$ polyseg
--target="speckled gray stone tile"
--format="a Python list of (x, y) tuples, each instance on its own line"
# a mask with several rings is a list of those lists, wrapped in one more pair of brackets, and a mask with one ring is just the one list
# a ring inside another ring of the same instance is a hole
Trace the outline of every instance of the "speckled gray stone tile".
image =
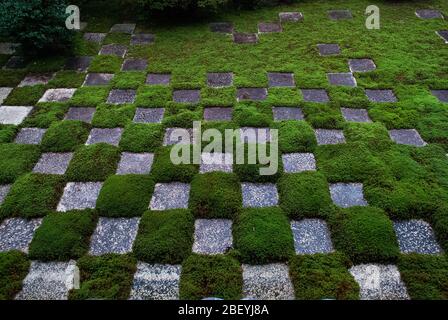
[(280, 12), (279, 15), (279, 19), (281, 23), (288, 22), (298, 22), (304, 19), (303, 14), (300, 12)]
[(4, 66), (4, 69), (21, 69), (26, 67), (26, 63), (24, 58), (20, 56), (12, 56), (6, 63)]
[(275, 121), (290, 120), (304, 120), (304, 115), (301, 108), (295, 107), (273, 107), (273, 116)]
[(13, 55), (16, 51), (16, 49), (20, 47), (20, 44), (16, 43), (6, 42), (1, 42), (0, 45), (0, 54), (3, 55)]
[(292, 300), (295, 298), (293, 285), (289, 276), (289, 269), (286, 264), (274, 263), (275, 264), (259, 265), (250, 265), (244, 264), (242, 265), (243, 273), (243, 295), (245, 299), (276, 300)]
[(326, 90), (322, 89), (301, 89), (302, 94), (305, 102), (325, 103), (330, 101), (327, 93)]
[(434, 233), (429, 223), (423, 220), (409, 220), (403, 221), (394, 222), (394, 227), (401, 253), (433, 254), (438, 254), (442, 253), (442, 250), (438, 244)]
[(258, 32), (261, 33), (275, 33), (282, 32), (282, 26), (278, 23), (264, 22), (262, 22), (258, 24)]
[(121, 89), (114, 89), (110, 91), (107, 101), (107, 103), (114, 104), (130, 104), (134, 103), (136, 95), (136, 90), (126, 89), (127, 90)]
[(333, 252), (333, 247), (329, 230), (326, 222), (319, 219), (303, 219), (305, 220), (291, 222), (291, 227), (294, 239), (295, 252), (298, 254), (305, 254), (328, 253)]
[(211, 121), (230, 121), (232, 120), (233, 108), (229, 107), (208, 107), (204, 108), (204, 120)]
[(122, 24), (116, 24), (111, 27), (110, 32), (111, 33), (121, 33), (132, 34), (134, 31), (136, 27), (136, 24), (130, 23), (124, 23)]
[(148, 63), (146, 59), (126, 59), (123, 63), (122, 67), (122, 71), (143, 71), (147, 69)]
[(0, 226), (0, 252), (4, 252), (12, 250), (19, 250), (26, 253), (28, 252), (29, 245), (33, 238), (36, 229), (41, 225), (42, 219), (33, 219), (29, 220), (20, 218), (11, 218), (3, 221)]
[(136, 153), (122, 152), (120, 161), (118, 165), (117, 172), (118, 175), (131, 174), (147, 174), (150, 172), (153, 162), (154, 158), (154, 154), (150, 153)]
[(179, 299), (179, 282), (182, 269), (181, 265), (173, 265), (151, 264), (140, 262), (137, 265), (137, 270), (134, 276), (134, 278), (130, 296), (130, 300), (175, 300)]
[(169, 85), (171, 80), (171, 75), (169, 74), (148, 74), (146, 80), (146, 84), (153, 85)]
[(200, 90), (177, 90), (173, 91), (173, 101), (179, 103), (191, 103), (196, 104), (194, 103), (199, 103), (200, 99)]
[(376, 69), (376, 66), (373, 60), (369, 59), (349, 59), (349, 68), (351, 72), (367, 72), (372, 71)]
[(0, 87), (0, 104), (1, 106), (6, 99), (13, 89), (14, 88), (4, 87)]
[(402, 280), (398, 268), (394, 265), (366, 264), (362, 264), (351, 267), (349, 271), (360, 286), (360, 300), (405, 300), (409, 299), (405, 285)]
[(234, 43), (239, 44), (256, 44), (258, 41), (258, 34), (254, 33), (233, 33), (233, 39)]
[(353, 19), (352, 14), (350, 10), (330, 10), (328, 13), (330, 19), (333, 20), (340, 20)]
[(67, 300), (69, 291), (74, 288), (73, 287), (75, 277), (76, 261), (72, 260), (68, 262), (48, 262), (32, 261), (28, 275), (24, 278), (22, 290), (16, 295), (15, 299), (20, 300)]
[(208, 255), (223, 254), (227, 252), (233, 246), (232, 229), (232, 220), (222, 219), (197, 219), (195, 222), (194, 242), (192, 251), (195, 253)]
[(11, 186), (10, 184), (5, 184), (7, 185), (0, 185), (0, 206), (3, 203), (10, 190)]
[(200, 174), (201, 173), (213, 172), (216, 171), (227, 172), (229, 173), (233, 171), (233, 155), (230, 153), (209, 153), (205, 152), (201, 154)]
[(265, 100), (267, 97), (268, 93), (266, 88), (239, 88), (241, 89), (237, 89), (237, 100), (240, 101), (248, 100), (259, 101)]
[(295, 87), (294, 73), (278, 72), (269, 72), (268, 75), (268, 79), (269, 87)]
[(364, 198), (363, 191), (363, 183), (336, 183), (330, 185), (330, 194), (334, 204), (342, 208), (346, 208), (356, 206), (367, 206), (368, 204)]
[(342, 52), (340, 52), (340, 48), (338, 44), (317, 44), (318, 49), (319, 51), (319, 55), (322, 56), (327, 56), (338, 55)]
[(34, 167), (33, 172), (37, 173), (48, 174), (63, 175), (66, 171), (73, 156), (73, 153), (43, 153), (40, 159)]
[(369, 118), (368, 111), (365, 109), (344, 108), (341, 108), (341, 112), (345, 120), (351, 122), (371, 122), (371, 119)]
[(143, 33), (139, 33), (137, 34), (133, 34), (131, 38), (131, 45), (147, 45), (151, 44), (155, 42), (155, 35), (151, 34)]
[(135, 217), (133, 218), (112, 218), (100, 217), (97, 225), (91, 239), (89, 253), (92, 255), (101, 255), (110, 253), (123, 254), (131, 252), (133, 244), (137, 234), (140, 218)]
[(20, 125), (23, 121), (29, 114), (32, 111), (33, 107), (21, 106), (1, 106), (0, 109), (0, 124)]
[(184, 209), (188, 208), (190, 189), (190, 185), (186, 183), (174, 182), (169, 183), (157, 183), (150, 203), (150, 209), (159, 211), (163, 210), (176, 209)]
[(224, 72), (226, 73), (208, 73), (207, 76), (207, 85), (210, 87), (216, 88), (220, 88), (232, 86), (233, 82), (233, 73), (229, 72)]
[(46, 131), (46, 129), (38, 128), (22, 128), (17, 135), (14, 141), (15, 143), (20, 144), (29, 144), (36, 145), (40, 144)]
[(437, 97), (440, 102), (448, 103), (448, 90), (431, 90), (431, 93), (436, 97)]
[(193, 134), (193, 129), (191, 128), (166, 128), (163, 143), (164, 146), (178, 144), (193, 144), (197, 141), (196, 140)]
[(123, 58), (126, 54), (127, 50), (127, 46), (124, 45), (114, 44), (103, 45), (99, 53), (101, 55), (112, 55), (117, 56)]
[(65, 68), (67, 70), (71, 70), (81, 72), (86, 72), (89, 67), (93, 59), (93, 57), (89, 56), (83, 56), (81, 57), (74, 57), (70, 58), (66, 61)]
[(448, 30), (441, 30), (436, 32), (445, 42), (446, 43), (448, 44)]
[(328, 73), (327, 76), (328, 80), (331, 85), (339, 86), (343, 86), (356, 87), (357, 85), (356, 79), (354, 77), (352, 73)]
[(165, 112), (165, 108), (137, 108), (133, 121), (133, 122), (138, 123), (161, 123)]
[(48, 84), (49, 81), (53, 78), (54, 74), (52, 73), (46, 73), (44, 74), (32, 74), (28, 75), (19, 83), (18, 87), (32, 86), (37, 85), (43, 85)]
[(240, 139), (242, 143), (266, 143), (271, 141), (272, 140), (270, 128), (261, 128), (247, 127), (244, 127), (240, 128)]
[(344, 134), (342, 130), (326, 129), (315, 129), (315, 133), (318, 145), (340, 144), (345, 143), (345, 138)]
[(108, 85), (113, 78), (115, 74), (97, 73), (88, 73), (84, 83), (83, 86), (99, 86)]
[(95, 112), (97, 108), (85, 107), (70, 107), (64, 119), (67, 120), (77, 120), (82, 121), (87, 123), (91, 123)]
[(384, 102), (382, 103), (391, 102), (397, 102), (397, 98), (392, 90), (376, 90), (366, 89), (365, 91), (366, 95), (371, 102), (375, 102), (379, 103)]
[(118, 146), (121, 139), (121, 136), (123, 132), (123, 128), (93, 128), (90, 132), (89, 136), (87, 140), (86, 145), (90, 145), (98, 143), (106, 143), (114, 146)]
[(85, 33), (84, 35), (84, 39), (87, 41), (91, 42), (100, 43), (103, 41), (106, 36), (106, 33)]
[(420, 147), (426, 145), (426, 143), (421, 137), (417, 130), (413, 129), (399, 129), (395, 130), (389, 130), (389, 135), (390, 137), (395, 143), (416, 146)]
[(243, 200), (243, 207), (266, 207), (277, 206), (279, 198), (277, 188), (275, 184), (269, 183), (255, 183), (243, 182), (241, 184)]
[(416, 10), (416, 12), (415, 13), (418, 18), (423, 19), (443, 19), (443, 15), (442, 14), (439, 10), (429, 9), (419, 9), (421, 10)]
[(63, 212), (74, 210), (92, 209), (96, 207), (96, 202), (101, 189), (103, 184), (102, 182), (69, 182), (65, 187), (60, 201), (57, 207), (57, 211)]
[(72, 88), (61, 88), (59, 89), (48, 89), (44, 94), (39, 101), (40, 102), (64, 102), (72, 98), (73, 94), (75, 93), (76, 89)]
[(233, 24), (228, 22), (219, 22), (215, 23), (212, 23), (209, 25), (210, 29), (211, 32), (220, 33), (224, 33), (229, 34), (233, 33), (234, 29)]
[(288, 154), (283, 154), (282, 157), (284, 172), (289, 173), (296, 173), (306, 171), (316, 171), (316, 163), (315, 159), (314, 154), (310, 153), (290, 153)]

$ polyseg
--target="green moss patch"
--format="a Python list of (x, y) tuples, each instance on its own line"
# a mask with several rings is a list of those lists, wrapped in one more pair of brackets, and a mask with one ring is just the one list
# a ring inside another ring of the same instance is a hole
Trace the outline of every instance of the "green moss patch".
[(28, 272), (31, 263), (27, 260), (26, 255), (21, 252), (17, 251), (10, 251), (8, 252), (0, 252), (0, 300), (12, 300), (17, 293), (21, 290), (22, 286), (22, 281), (26, 276)]
[(158, 149), (155, 153), (154, 162), (151, 171), (151, 175), (155, 181), (160, 182), (170, 182), (174, 181), (183, 182), (190, 182), (195, 174), (197, 174), (199, 170), (199, 166), (194, 164), (180, 164), (176, 165), (171, 162), (170, 155), (171, 151), (171, 147), (163, 147)]
[(40, 155), (39, 148), (34, 145), (4, 144), (1, 144), (0, 147), (0, 183), (9, 183), (13, 182), (21, 175), (31, 171), (35, 164), (38, 160)]
[(83, 122), (79, 121), (67, 120), (63, 120), (65, 121), (56, 122), (51, 125), (46, 132), (43, 138), (41, 145), (43, 150), (47, 152), (70, 152), (75, 150), (79, 146), (84, 144), (89, 136), (89, 132), (90, 126)]
[(153, 152), (162, 145), (163, 136), (163, 132), (161, 124), (141, 124), (129, 123), (125, 128), (122, 136), (120, 142), (120, 146), (122, 150), (132, 152)]

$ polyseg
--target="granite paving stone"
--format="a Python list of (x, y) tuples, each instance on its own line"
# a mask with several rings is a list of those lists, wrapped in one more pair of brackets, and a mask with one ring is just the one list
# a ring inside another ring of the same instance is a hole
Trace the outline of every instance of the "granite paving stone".
[(156, 74), (152, 73), (154, 74), (149, 74), (147, 75), (146, 84), (153, 85), (169, 85), (171, 80), (171, 75), (169, 74)]
[(438, 254), (442, 253), (442, 250), (438, 244), (434, 233), (429, 223), (423, 220), (412, 219), (412, 220), (394, 222), (394, 227), (401, 253), (433, 254)]
[(130, 104), (134, 103), (136, 96), (136, 90), (126, 89), (114, 89), (110, 91), (107, 101), (107, 103), (114, 104)]
[(197, 219), (195, 222), (194, 242), (192, 250), (194, 253), (210, 255), (223, 254), (233, 247), (232, 228), (232, 220), (222, 219)]
[(196, 139), (195, 138), (193, 134), (193, 129), (191, 128), (166, 128), (163, 143), (164, 146), (178, 144), (194, 144)]
[(230, 153), (217, 153), (219, 152), (213, 153), (203, 152), (201, 155), (200, 173), (214, 172), (215, 171), (227, 172), (229, 173), (233, 171), (233, 155)]
[(106, 33), (84, 33), (84, 38), (86, 41), (98, 43), (104, 42), (103, 41), (106, 36)]
[(268, 72), (268, 79), (269, 87), (295, 87), (294, 74), (292, 73)]
[(233, 37), (234, 43), (239, 44), (253, 44), (258, 43), (258, 35), (255, 33), (233, 33)]
[(151, 34), (143, 33), (139, 33), (137, 34), (133, 34), (131, 38), (131, 45), (135, 46), (136, 45), (147, 45), (151, 44), (155, 42), (155, 35)]
[(232, 120), (233, 108), (229, 107), (208, 107), (204, 108), (204, 120), (211, 121), (230, 121)]
[(21, 144), (27, 144), (36, 145), (40, 144), (46, 131), (46, 129), (38, 128), (22, 128), (16, 136), (14, 143)]
[(263, 22), (258, 24), (258, 29), (259, 33), (275, 33), (282, 32), (282, 28), (281, 24), (277, 23), (267, 22)]
[(133, 122), (138, 123), (161, 123), (165, 112), (165, 108), (137, 108), (134, 117)]
[(179, 103), (185, 103), (194, 104), (199, 103), (200, 99), (200, 90), (174, 90), (173, 93), (173, 101)]
[(445, 42), (446, 43), (448, 44), (448, 30), (441, 30), (436, 32)]
[(343, 108), (342, 108), (341, 107), (341, 111), (343, 116), (346, 121), (353, 122), (371, 122), (371, 120), (366, 109)]
[(232, 86), (233, 82), (233, 73), (229, 72), (225, 72), (219, 73), (213, 72), (215, 73), (208, 73), (207, 76), (207, 85), (210, 87), (216, 88), (220, 88)]
[(340, 144), (345, 143), (345, 138), (344, 134), (342, 130), (328, 129), (315, 129), (315, 133), (318, 145)]
[(439, 10), (429, 9), (419, 9), (421, 10), (416, 10), (416, 16), (420, 18), (421, 19), (443, 19), (443, 15), (442, 14)]
[(88, 73), (87, 76), (83, 85), (86, 86), (99, 86), (108, 85), (113, 78), (115, 74), (97, 73)]
[(169, 183), (157, 183), (150, 203), (150, 209), (159, 211), (163, 210), (176, 209), (184, 209), (188, 208), (190, 189), (190, 185), (185, 183), (175, 182)]
[(90, 145), (98, 143), (106, 143), (114, 146), (118, 146), (121, 139), (121, 136), (123, 132), (123, 128), (93, 128), (90, 132), (89, 136), (87, 140), (86, 145)]
[(103, 45), (102, 47), (99, 54), (102, 55), (112, 55), (117, 56), (123, 58), (126, 54), (127, 50), (127, 46), (124, 45), (114, 44)]
[(93, 57), (89, 56), (83, 56), (79, 57), (72, 57), (66, 60), (65, 69), (67, 70), (71, 70), (81, 72), (86, 72), (90, 65), (93, 59)]
[(317, 44), (318, 49), (321, 56), (327, 56), (338, 55), (342, 52), (340, 52), (340, 48), (338, 44)]
[(376, 90), (366, 89), (365, 92), (368, 98), (371, 102), (375, 102), (379, 103), (384, 102), (397, 102), (397, 98), (392, 90)]
[(339, 86), (343, 86), (356, 87), (357, 85), (356, 79), (354, 77), (352, 73), (328, 73), (327, 76), (330, 84), (332, 85)]
[(279, 198), (277, 188), (275, 184), (271, 183), (255, 183), (243, 182), (241, 184), (243, 200), (243, 207), (255, 207), (257, 208), (262, 207), (266, 207), (277, 206)]
[(57, 207), (57, 211), (62, 212), (73, 210), (94, 209), (96, 206), (96, 202), (102, 186), (102, 182), (69, 182), (65, 187), (60, 201)]
[(307, 171), (316, 171), (316, 161), (313, 153), (290, 153), (288, 154), (282, 154), (282, 158), (284, 170), (285, 173), (295, 173)]
[(128, 23), (123, 23), (121, 24), (116, 24), (111, 27), (110, 32), (111, 33), (120, 33), (133, 34), (134, 31), (136, 27), (136, 24)]
[(34, 167), (33, 172), (37, 173), (48, 174), (63, 175), (66, 171), (73, 156), (73, 153), (43, 153), (40, 159)]
[(293, 232), (295, 250), (296, 254), (305, 254), (328, 253), (333, 252), (333, 247), (329, 230), (326, 221), (319, 219), (306, 219), (299, 221), (292, 221), (291, 224), (292, 234)]
[(234, 30), (233, 24), (229, 22), (215, 22), (217, 23), (212, 23), (209, 25), (211, 32), (220, 33), (232, 34)]
[(6, 42), (1, 42), (0, 45), (0, 54), (3, 55), (11, 55), (15, 54), (16, 50), (20, 47), (20, 44), (16, 43)]
[(147, 174), (150, 172), (154, 158), (154, 154), (150, 153), (135, 153), (123, 152), (121, 155), (121, 159), (118, 165), (117, 172), (118, 175), (131, 174)]
[(270, 128), (266, 128), (244, 127), (241, 128), (240, 129), (240, 139), (242, 143), (266, 143), (271, 141), (272, 140)]
[(302, 109), (298, 107), (273, 107), (273, 116), (275, 121), (290, 120), (304, 120), (304, 115)]
[(326, 90), (322, 89), (301, 89), (301, 92), (303, 96), (305, 102), (325, 103), (329, 102), (329, 98), (327, 93)]
[(146, 59), (125, 59), (122, 66), (122, 71), (143, 71), (147, 69), (148, 63)]
[(10, 218), (3, 221), (0, 226), (0, 252), (6, 252), (12, 250), (18, 250), (28, 254), (28, 249), (33, 237), (36, 230), (40, 225), (43, 219), (33, 219), (29, 220), (21, 218)]
[(410, 145), (415, 146), (421, 147), (426, 145), (426, 143), (421, 137), (417, 130), (413, 129), (397, 129), (395, 130), (389, 130), (389, 135), (392, 140), (398, 144)]
[(237, 89), (237, 100), (240, 101), (248, 100), (259, 101), (265, 100), (267, 97), (268, 93), (266, 88), (241, 88)]
[(10, 190), (11, 186), (10, 184), (5, 184), (7, 185), (0, 185), (0, 206), (3, 203)]
[(372, 71), (376, 69), (376, 66), (373, 60), (369, 59), (349, 59), (349, 68), (351, 72), (367, 72)]
[(63, 102), (67, 101), (72, 98), (73, 94), (75, 93), (76, 89), (72, 88), (60, 88), (56, 89), (48, 89), (44, 94), (39, 101), (40, 102)]
[(330, 20), (340, 20), (353, 19), (352, 14), (350, 10), (331, 10), (328, 12)]
[(67, 120), (75, 120), (82, 121), (87, 123), (91, 123), (95, 112), (97, 108), (87, 107), (70, 107), (64, 119)]
[(303, 14), (300, 12), (280, 12), (279, 15), (279, 19), (281, 23), (288, 22), (298, 22), (304, 19)]
[(342, 208), (347, 208), (355, 206), (367, 206), (368, 204), (364, 197), (363, 190), (363, 183), (336, 183), (330, 185), (330, 194), (334, 204)]
[(0, 124), (11, 125), (20, 125), (23, 121), (30, 113), (32, 111), (33, 107), (21, 106), (1, 106), (0, 109)]
[(6, 87), (0, 87), (0, 107), (14, 88)]
[(32, 74), (28, 75), (19, 83), (18, 87), (32, 86), (37, 85), (43, 85), (48, 84), (49, 81), (53, 78), (54, 74), (52, 73), (46, 73), (44, 74)]
[(437, 97), (439, 101), (444, 103), (448, 103), (448, 89), (446, 90), (431, 90), (431, 93), (436, 97)]

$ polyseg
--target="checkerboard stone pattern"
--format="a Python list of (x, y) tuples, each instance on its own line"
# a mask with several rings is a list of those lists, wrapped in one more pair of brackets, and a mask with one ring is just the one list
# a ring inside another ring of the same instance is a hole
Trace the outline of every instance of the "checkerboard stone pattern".
[(304, 115), (302, 109), (297, 107), (273, 107), (273, 116), (275, 121), (292, 120), (304, 120)]
[(356, 87), (357, 85), (356, 79), (354, 77), (352, 73), (328, 73), (327, 75), (330, 85), (341, 86)]
[(281, 23), (290, 22), (298, 22), (303, 20), (304, 18), (302, 13), (300, 12), (283, 12), (279, 13), (279, 19)]
[(218, 254), (224, 254), (233, 246), (232, 229), (232, 221), (225, 219), (199, 219), (195, 221), (194, 243), (192, 250), (194, 253), (211, 255)]
[(108, 85), (113, 78), (115, 74), (99, 73), (88, 73), (84, 83), (84, 86), (101, 86)]
[(255, 33), (233, 33), (233, 37), (234, 43), (239, 44), (256, 44), (258, 41), (258, 35)]
[(233, 171), (233, 155), (230, 153), (202, 153), (201, 156), (200, 173), (214, 172), (215, 171), (227, 172), (229, 173)]
[(330, 19), (333, 20), (342, 20), (353, 19), (352, 14), (350, 10), (330, 10), (328, 13)]
[(345, 137), (342, 130), (326, 129), (315, 129), (315, 133), (318, 145), (324, 145), (341, 144), (345, 143)]
[(68, 262), (48, 262), (32, 261), (28, 275), (24, 278), (22, 290), (16, 295), (15, 299), (20, 300), (67, 300), (69, 291), (74, 288), (73, 287), (75, 275), (76, 262), (72, 260)]
[(123, 45), (115, 44), (107, 44), (109, 45), (104, 45), (101, 49), (99, 54), (102, 55), (110, 55), (117, 56), (123, 59), (126, 54), (127, 50), (127, 46)]
[(266, 207), (277, 206), (279, 198), (277, 188), (275, 184), (269, 183), (253, 183), (243, 182), (241, 185), (242, 190), (243, 202), (243, 207), (256, 207), (254, 208), (262, 207)]
[(82, 121), (87, 123), (91, 123), (96, 110), (96, 108), (88, 107), (70, 107), (64, 119), (67, 120), (75, 120)]
[(33, 219), (29, 220), (20, 218), (11, 218), (3, 221), (0, 226), (0, 252), (6, 252), (12, 250), (19, 250), (26, 253), (28, 252), (28, 248), (33, 238), (35, 232), (40, 225), (43, 219)]
[(123, 130), (122, 128), (93, 128), (90, 133), (86, 143), (86, 145), (90, 145), (98, 143), (104, 143), (109, 144), (117, 147), (120, 141)]
[(193, 129), (191, 128), (186, 129), (184, 128), (167, 128), (165, 131), (164, 139), (163, 144), (164, 146), (178, 144), (191, 144), (195, 142), (195, 138), (193, 134)]
[(194, 104), (199, 103), (200, 99), (200, 90), (175, 90), (173, 93), (173, 98), (174, 102), (181, 103), (192, 103)]
[(266, 88), (241, 88), (237, 90), (237, 100), (240, 101), (248, 100), (259, 101), (265, 100), (267, 97), (268, 93)]
[(94, 209), (96, 206), (96, 202), (103, 184), (100, 182), (68, 182), (64, 189), (63, 194), (57, 207), (57, 211), (62, 212), (73, 210)]
[(368, 98), (371, 102), (381, 103), (385, 103), (389, 102), (389, 103), (393, 102), (397, 102), (397, 99), (393, 91), (388, 89), (382, 90), (378, 90), (366, 89), (365, 92)]
[(93, 59), (93, 57), (89, 56), (83, 56), (81, 57), (74, 57), (70, 58), (66, 61), (65, 68), (67, 70), (71, 70), (81, 72), (86, 72), (90, 65)]
[(138, 123), (161, 123), (165, 112), (165, 108), (137, 108), (134, 117), (133, 122)]
[(3, 203), (6, 197), (10, 190), (11, 186), (12, 185), (6, 184), (8, 185), (0, 185), (0, 206)]
[(36, 145), (40, 144), (46, 131), (46, 129), (38, 128), (22, 128), (16, 136), (14, 142), (14, 143), (21, 144), (27, 144)]
[(169, 74), (156, 74), (152, 73), (154, 74), (148, 74), (146, 80), (146, 84), (151, 85), (169, 85), (171, 80), (171, 75)]
[(394, 265), (367, 264), (355, 265), (349, 270), (353, 277), (360, 287), (360, 299), (365, 300), (405, 300), (409, 299), (406, 287), (401, 278), (398, 268)]
[(143, 262), (137, 262), (137, 270), (134, 276), (130, 297), (130, 300), (175, 300), (179, 299), (179, 282), (182, 269), (180, 265), (148, 264)]
[(40, 102), (64, 102), (68, 100), (72, 97), (76, 90), (77, 89), (71, 89), (63, 88), (61, 89), (49, 89), (47, 90), (39, 101)]
[(132, 46), (139, 45), (149, 45), (155, 42), (155, 35), (151, 34), (143, 33), (132, 34), (130, 43)]
[(416, 10), (416, 16), (420, 18), (421, 19), (443, 19), (443, 16), (441, 12), (437, 10), (431, 9), (419, 9), (421, 10)]
[(298, 254), (305, 254), (328, 253), (333, 252), (333, 247), (329, 230), (325, 221), (318, 219), (303, 219), (305, 220), (291, 222), (291, 227), (294, 239), (295, 252)]
[(123, 63), (122, 67), (122, 71), (142, 71), (146, 70), (148, 63), (146, 59), (126, 59)]
[(48, 84), (49, 81), (53, 78), (54, 74), (30, 74), (32, 75), (28, 75), (19, 83), (18, 87), (32, 86), (37, 85), (43, 85)]
[(231, 121), (232, 119), (233, 108), (229, 107), (208, 107), (204, 108), (204, 120), (209, 121)]
[(336, 205), (342, 208), (346, 208), (356, 206), (367, 206), (368, 204), (364, 198), (363, 191), (363, 183), (336, 183), (330, 185), (330, 194), (333, 201)]
[(229, 72), (222, 73), (218, 73), (214, 72), (216, 73), (208, 73), (207, 76), (207, 85), (210, 87), (216, 88), (220, 88), (232, 86), (233, 82), (233, 73)]
[(303, 96), (304, 101), (307, 102), (321, 103), (325, 103), (329, 102), (329, 98), (327, 93), (326, 90), (322, 89), (301, 89), (301, 92)]
[(376, 69), (376, 66), (373, 60), (369, 59), (350, 59), (349, 62), (349, 67), (351, 72), (367, 72), (372, 71)]
[(96, 228), (92, 236), (91, 240), (89, 253), (93, 255), (101, 255), (110, 253), (123, 254), (131, 252), (133, 244), (137, 234), (140, 218), (110, 218), (100, 217)]
[(134, 103), (136, 96), (136, 91), (127, 89), (128, 90), (118, 89), (114, 89), (110, 91), (107, 101), (107, 103), (114, 104), (130, 104)]
[(371, 120), (366, 109), (343, 108), (342, 109), (341, 107), (341, 112), (345, 120), (351, 122), (371, 122)]
[(278, 23), (266, 22), (262, 22), (258, 24), (258, 29), (259, 33), (275, 33), (282, 32), (282, 28), (280, 24)]
[(401, 144), (414, 146), (421, 147), (426, 145), (426, 143), (421, 137), (417, 130), (413, 129), (399, 129), (395, 130), (391, 130), (389, 131), (389, 135), (392, 140), (398, 144)]
[(6, 99), (13, 89), (14, 88), (4, 87), (0, 87), (0, 105), (2, 105), (5, 99)]
[(153, 210), (160, 211), (174, 209), (184, 209), (188, 208), (189, 197), (190, 191), (190, 185), (185, 183), (175, 182), (169, 183), (157, 183), (150, 203), (150, 209)]
[(0, 106), (0, 124), (11, 125), (20, 125), (23, 121), (30, 113), (32, 111), (33, 107), (27, 106)]
[(295, 173), (307, 171), (316, 171), (316, 161), (313, 153), (290, 153), (288, 154), (283, 154), (282, 157), (283, 165), (285, 173)]
[(117, 172), (118, 175), (135, 174), (149, 174), (151, 169), (154, 158), (154, 154), (150, 153), (136, 153), (122, 152), (120, 161), (118, 165)]
[(269, 72), (268, 75), (268, 79), (269, 87), (295, 87), (294, 75), (293, 73), (277, 72)]
[(448, 103), (448, 89), (446, 90), (431, 90), (431, 93), (436, 97), (437, 97), (439, 101), (444, 103)]
[(35, 166), (33, 170), (34, 173), (48, 174), (63, 175), (66, 171), (73, 156), (73, 153), (43, 153), (40, 159)]
[(401, 252), (404, 253), (431, 254), (440, 254), (442, 251), (436, 240), (435, 235), (429, 223), (423, 220), (408, 220), (406, 221), (402, 221), (394, 222), (394, 227)]
[(217, 23), (212, 23), (209, 25), (211, 33), (212, 32), (219, 33), (232, 34), (234, 30), (233, 24), (228, 22), (215, 22)]
[(271, 300), (294, 300), (294, 289), (289, 274), (289, 269), (287, 265), (278, 263), (262, 265), (248, 265), (244, 264), (242, 265), (243, 273), (243, 296), (248, 299)]

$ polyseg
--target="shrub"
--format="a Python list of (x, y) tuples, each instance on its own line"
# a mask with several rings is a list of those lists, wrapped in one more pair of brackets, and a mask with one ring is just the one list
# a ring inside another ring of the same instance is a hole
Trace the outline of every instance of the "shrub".
[(161, 213), (149, 211), (144, 214), (140, 222), (139, 229), (134, 245), (133, 251), (138, 259), (150, 263), (179, 264), (190, 254), (193, 243), (194, 223), (194, 218), (190, 211), (177, 209), (166, 211)]
[(47, 152), (70, 152), (75, 150), (79, 145), (83, 145), (87, 139), (89, 135), (89, 130), (90, 126), (83, 122), (79, 121), (67, 120), (56, 122), (49, 127), (44, 136), (41, 145), (42, 149)]
[(163, 135), (162, 128), (160, 124), (139, 124), (131, 123), (126, 126), (123, 133), (120, 143), (121, 150), (132, 152), (153, 152), (162, 145)]
[(171, 147), (160, 147), (156, 152), (154, 158), (154, 162), (151, 171), (151, 175), (155, 181), (160, 182), (170, 182), (174, 181), (183, 182), (190, 182), (195, 174), (197, 174), (199, 170), (198, 165), (192, 164), (184, 164), (174, 165), (171, 161), (170, 157)]
[(10, 251), (8, 252), (0, 252), (0, 300), (12, 300), (17, 293), (21, 290), (22, 286), (22, 281), (26, 276), (29, 270), (30, 262), (26, 259), (26, 255), (24, 253), (17, 251)]
[(0, 147), (0, 184), (11, 183), (15, 181), (19, 176), (23, 174), (31, 171), (35, 163), (38, 161), (40, 154), (38, 146), (32, 145), (8, 144), (2, 144)]
[(207, 297), (215, 297), (232, 300), (240, 299), (242, 291), (242, 273), (240, 265), (238, 261), (231, 257), (222, 255), (206, 256), (203, 255), (191, 254), (184, 262), (182, 266), (182, 272), (179, 285), (180, 295), (180, 299), (195, 300), (201, 299)]
[(303, 121), (282, 121), (278, 126), (278, 136), (279, 148), (280, 152), (286, 153), (297, 152), (313, 152), (317, 144), (316, 138), (313, 130), (307, 122)]

